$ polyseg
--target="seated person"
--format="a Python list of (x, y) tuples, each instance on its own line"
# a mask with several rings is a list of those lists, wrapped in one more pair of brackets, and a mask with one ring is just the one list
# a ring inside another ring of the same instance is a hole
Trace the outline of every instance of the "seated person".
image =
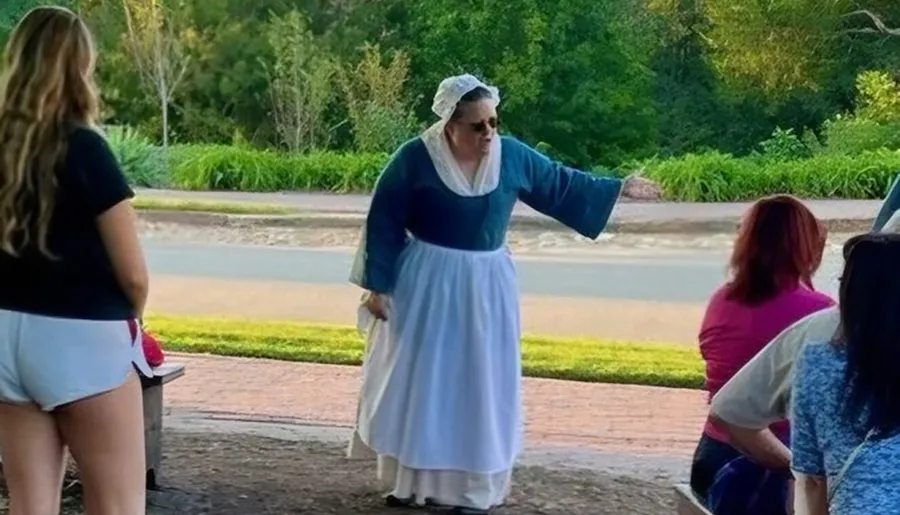
[[(828, 341), (832, 339), (840, 323), (840, 316), (836, 306), (809, 315), (786, 329), (777, 336), (722, 387), (712, 399), (709, 416), (715, 421), (715, 425), (727, 433), (731, 444), (757, 463), (771, 469), (788, 468), (791, 461), (791, 454), (787, 446), (776, 438), (768, 428), (772, 424), (787, 417), (790, 410), (792, 381), (796, 359), (805, 343), (812, 341)], [(876, 224), (873, 230), (889, 234), (900, 233), (900, 211), (895, 211), (884, 225)]]
[[(711, 397), (775, 336), (800, 319), (835, 304), (831, 298), (814, 290), (811, 279), (821, 263), (826, 237), (824, 228), (800, 201), (790, 196), (780, 195), (760, 200), (751, 207), (742, 223), (731, 259), (731, 279), (714, 293), (709, 303), (700, 331), (700, 349), (707, 366), (706, 385)], [(730, 444), (728, 434), (711, 419), (707, 422), (695, 453), (691, 473), (691, 488), (716, 515), (731, 515), (741, 513), (768, 513), (774, 515), (784, 512), (787, 505), (787, 468), (782, 468), (777, 475), (748, 460), (740, 461), (742, 453)], [(788, 438), (788, 425), (783, 420), (771, 427), (783, 442)], [(751, 498), (773, 504), (748, 506)]]
[(851, 239), (845, 246), (846, 261), (840, 284), (840, 327), (831, 340), (812, 341), (804, 345), (797, 360), (792, 397), (792, 465), (796, 478), (795, 510), (799, 515), (895, 515), (900, 507), (900, 406), (900, 378), (895, 367), (900, 357), (900, 325), (896, 316), (900, 308), (900, 276), (893, 272), (900, 259), (900, 236), (873, 234)]

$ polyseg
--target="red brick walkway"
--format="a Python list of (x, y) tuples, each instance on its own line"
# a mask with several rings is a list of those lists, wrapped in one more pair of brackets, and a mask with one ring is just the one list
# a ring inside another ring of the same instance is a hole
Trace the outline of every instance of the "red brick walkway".
[[(528, 444), (533, 445), (576, 447), (605, 452), (622, 452), (683, 457), (691, 452), (701, 429), (706, 411), (703, 392), (662, 388), (580, 383), (535, 379), (526, 379), (525, 394)], [(173, 408), (227, 414), (240, 417), (286, 419), (304, 423), (343, 426), (352, 426), (361, 374), (359, 368), (208, 356), (172, 355), (170, 360), (187, 364), (187, 375), (166, 387), (166, 403)]]

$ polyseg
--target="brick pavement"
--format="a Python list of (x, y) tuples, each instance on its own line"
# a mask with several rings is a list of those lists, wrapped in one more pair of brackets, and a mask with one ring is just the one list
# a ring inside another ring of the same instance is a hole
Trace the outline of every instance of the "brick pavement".
[[(571, 447), (602, 452), (686, 458), (691, 452), (700, 432), (706, 411), (703, 392), (647, 387), (581, 383), (536, 379), (525, 379), (525, 403), (528, 445)], [(167, 406), (176, 409), (226, 415), (253, 420), (262, 419), (347, 427), (353, 424), (361, 375), (357, 367), (303, 364), (264, 360), (174, 354), (169, 360), (185, 363), (189, 369), (185, 377), (166, 387)]]

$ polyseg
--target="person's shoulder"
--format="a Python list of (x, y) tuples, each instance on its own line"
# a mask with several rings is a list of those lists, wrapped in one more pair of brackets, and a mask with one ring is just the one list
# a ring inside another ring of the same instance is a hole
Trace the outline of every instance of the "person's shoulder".
[(816, 310), (825, 309), (823, 308), (834, 306), (836, 303), (832, 297), (822, 292), (806, 288), (800, 288), (794, 292), (795, 297), (801, 299), (812, 309)]
[(825, 357), (833, 357), (842, 355), (839, 348), (834, 342), (833, 340), (818, 339), (814, 340), (811, 340), (805, 343), (801, 350), (801, 356), (814, 359)]
[(410, 178), (411, 171), (416, 169), (424, 160), (429, 159), (429, 154), (424, 142), (421, 137), (414, 137), (399, 145), (387, 159), (379, 179), (379, 183), (383, 180), (394, 181), (404, 181)]
[(119, 166), (115, 154), (106, 137), (98, 128), (82, 125), (73, 125), (68, 127), (66, 138), (65, 163), (68, 170), (73, 177), (79, 177), (85, 181), (95, 181), (95, 177), (103, 175), (108, 169)]
[(840, 322), (840, 316), (837, 308), (833, 306), (812, 313), (794, 322), (775, 337), (766, 348), (772, 355), (774, 360), (781, 362), (794, 362), (806, 344), (816, 341), (832, 341)]
[(732, 299), (729, 295), (731, 288), (731, 283), (724, 283), (714, 290), (708, 301), (708, 310), (715, 311), (724, 311), (740, 310), (745, 309), (751, 311), (752, 307), (746, 306), (742, 303)]
[[(711, 302), (713, 300), (721, 302), (733, 302), (729, 297), (729, 293), (731, 289), (731, 282), (726, 282), (717, 287), (712, 294), (710, 298)], [(737, 304), (737, 302), (734, 303)]]
[(421, 152), (426, 150), (425, 144), (423, 140), (419, 135), (409, 139), (400, 145), (395, 152), (395, 156), (400, 157), (408, 157), (416, 155)]
[(504, 154), (511, 152), (514, 154), (521, 154), (527, 152), (536, 152), (535, 150), (517, 138), (511, 135), (500, 135), (501, 143), (501, 147)]
[(840, 322), (840, 314), (837, 305), (831, 302), (814, 310), (798, 320), (788, 327), (787, 330), (794, 331), (810, 332), (814, 334), (806, 339), (818, 339), (816, 340), (830, 339)]
[(842, 368), (846, 360), (846, 355), (842, 347), (840, 347), (831, 339), (817, 339), (808, 341), (801, 347), (798, 358), (798, 368), (800, 374), (804, 376), (813, 376), (817, 377), (822, 376), (828, 377), (832, 376), (843, 377), (842, 374), (835, 374), (836, 370)]
[(76, 125), (69, 130), (68, 140), (70, 147), (79, 148), (83, 146), (96, 148), (97, 146), (108, 148), (109, 146), (106, 136), (102, 133), (100, 129), (84, 125)]

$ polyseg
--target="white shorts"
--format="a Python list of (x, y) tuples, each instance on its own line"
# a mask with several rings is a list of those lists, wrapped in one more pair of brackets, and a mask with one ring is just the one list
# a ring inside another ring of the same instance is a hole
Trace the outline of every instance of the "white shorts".
[(127, 321), (99, 321), (49, 317), (0, 309), (0, 402), (16, 404), (34, 404), (48, 412), (70, 403), (116, 389), (125, 383), (135, 368), (145, 375), (153, 375), (144, 355), (139, 332), (134, 340)]

